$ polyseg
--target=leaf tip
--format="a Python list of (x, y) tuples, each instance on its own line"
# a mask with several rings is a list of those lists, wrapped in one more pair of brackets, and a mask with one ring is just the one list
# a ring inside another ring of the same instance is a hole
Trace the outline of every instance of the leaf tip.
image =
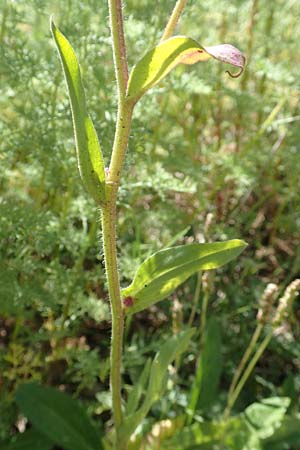
[(245, 241), (242, 239), (235, 239), (232, 241), (235, 245), (233, 246), (237, 247), (241, 247), (243, 251), (246, 247), (248, 247), (249, 244)]

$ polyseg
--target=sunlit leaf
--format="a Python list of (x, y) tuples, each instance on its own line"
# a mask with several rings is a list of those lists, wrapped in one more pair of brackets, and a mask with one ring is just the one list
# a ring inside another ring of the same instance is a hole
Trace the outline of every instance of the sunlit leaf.
[(80, 403), (68, 395), (53, 388), (42, 386), (35, 383), (28, 383), (20, 386), (17, 391), (16, 398), (17, 403), (23, 413), (39, 432), (47, 437), (53, 442), (61, 446), (66, 450), (101, 450), (102, 447), (100, 437), (97, 431), (91, 423), (85, 411), (82, 407)]
[(224, 265), (239, 255), (245, 248), (247, 244), (243, 241), (239, 240), (229, 240), (231, 241), (202, 244), (193, 244), (174, 247), (162, 250), (156, 253), (150, 257), (138, 268), (133, 281), (131, 285), (122, 291), (126, 314), (133, 314), (146, 308), (165, 298), (177, 288), (182, 283), (192, 275), (200, 270), (206, 270), (215, 269)]
[(51, 30), (55, 41), (62, 65), (68, 89), (72, 113), (79, 171), (84, 185), (86, 189), (99, 204), (105, 200), (105, 176), (103, 159), (97, 135), (91, 119), (87, 112), (85, 94), (78, 61), (73, 49), (66, 37), (62, 34), (51, 19)]
[(147, 91), (155, 85), (161, 80), (175, 67), (180, 63), (189, 65), (208, 60), (212, 58), (239, 68), (239, 72), (233, 76), (229, 71), (230, 76), (237, 77), (242, 73), (245, 65), (245, 57), (238, 49), (229, 44), (223, 44), (210, 47), (203, 47), (195, 40), (185, 36), (176, 36), (164, 41), (148, 52), (138, 62), (132, 69), (128, 85), (127, 98), (135, 102)]
[(249, 427), (255, 431), (261, 439), (265, 439), (272, 435), (276, 429), (280, 427), (288, 408), (291, 400), (287, 397), (273, 397), (271, 398), (264, 399), (259, 402), (254, 403), (247, 407), (243, 414), (243, 417)]

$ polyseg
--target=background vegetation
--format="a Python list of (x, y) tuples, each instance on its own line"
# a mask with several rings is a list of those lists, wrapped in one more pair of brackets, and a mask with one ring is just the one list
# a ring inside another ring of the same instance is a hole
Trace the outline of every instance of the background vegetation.
[[(204, 418), (217, 417), (225, 408), (227, 391), (233, 374), (255, 328), (258, 301), (268, 282), (279, 284), (281, 292), (291, 280), (300, 276), (299, 101), (299, 4), (296, 0), (264, 2), (256, 0), (211, 0), (207, 2), (196, 0), (189, 4), (179, 26), (179, 33), (190, 35), (206, 46), (229, 41), (244, 51), (248, 59), (248, 68), (242, 79), (232, 80), (224, 72), (224, 66), (212, 62), (187, 69), (178, 68), (139, 104), (135, 113), (127, 163), (119, 203), (120, 270), (123, 285), (128, 284), (137, 266), (151, 253), (173, 243), (240, 238), (248, 241), (249, 247), (238, 260), (214, 274), (214, 288), (202, 283), (199, 302), (194, 297), (197, 277), (191, 278), (173, 297), (138, 315), (127, 325), (124, 376), (129, 385), (137, 379), (146, 361), (169, 335), (169, 323), (176, 334), (191, 319), (196, 327), (201, 323), (201, 305), (204, 294), (208, 296), (207, 318), (213, 318), (219, 340), (206, 365), (213, 368), (214, 386), (207, 398), (198, 400), (197, 413)], [(21, 382), (32, 379), (61, 388), (81, 399), (95, 422), (110, 423), (110, 403), (107, 378), (110, 325), (100, 241), (99, 214), (82, 187), (76, 165), (72, 127), (65, 84), (48, 28), (49, 15), (54, 13), (58, 23), (77, 51), (87, 89), (88, 105), (101, 140), (104, 156), (108, 159), (113, 138), (116, 104), (112, 58), (105, 1), (1, 0), (0, 39), (0, 116), (1, 146), (0, 159), (0, 393), (0, 439), (5, 439), (25, 427), (14, 400), (14, 392)], [(299, 413), (300, 369), (300, 314), (295, 310), (292, 323), (285, 325), (272, 341), (235, 406), (235, 413), (263, 397), (286, 396), (291, 398), (290, 413)], [(173, 1), (126, 0), (126, 29), (130, 67), (160, 37)], [(155, 421), (180, 415), (187, 406), (199, 351), (195, 338), (178, 371), (170, 374), (166, 397), (155, 405), (145, 427), (150, 429)], [(287, 443), (285, 448), (300, 449), (299, 445)]]

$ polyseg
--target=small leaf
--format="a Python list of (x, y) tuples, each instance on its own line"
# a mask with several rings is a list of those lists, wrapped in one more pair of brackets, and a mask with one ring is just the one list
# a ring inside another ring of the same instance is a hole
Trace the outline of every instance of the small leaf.
[(202, 244), (193, 244), (174, 247), (162, 250), (156, 253), (143, 262), (136, 272), (133, 282), (127, 288), (122, 291), (123, 298), (132, 297), (132, 304), (125, 307), (125, 313), (132, 314), (141, 311), (146, 308), (165, 298), (177, 288), (182, 283), (192, 275), (200, 270), (206, 270), (215, 269), (224, 265), (236, 257), (244, 250), (247, 245), (244, 241), (238, 240), (231, 240), (231, 241)]
[(194, 329), (189, 329), (171, 337), (165, 342), (162, 347), (156, 355), (152, 363), (150, 372), (149, 381), (144, 401), (139, 409), (133, 414), (126, 416), (121, 431), (122, 436), (127, 437), (133, 434), (134, 431), (146, 416), (152, 405), (156, 401), (161, 397), (164, 385), (163, 382), (166, 375), (169, 364), (179, 355), (184, 352), (187, 348), (191, 338), (195, 331)]
[(100, 203), (105, 201), (105, 175), (103, 158), (97, 135), (91, 119), (87, 112), (85, 94), (78, 61), (73, 49), (66, 37), (62, 34), (51, 19), (51, 31), (58, 50), (68, 89), (72, 113), (77, 153), (78, 165), (82, 181), (86, 189), (96, 202)]
[(274, 397), (270, 398), (264, 399), (259, 402), (254, 403), (247, 407), (242, 416), (247, 424), (252, 430), (256, 432), (260, 439), (265, 439), (272, 435), (276, 429), (280, 427), (288, 408), (290, 404), (290, 399), (287, 397)]
[(245, 57), (238, 49), (229, 44), (223, 44), (206, 48), (202, 46), (195, 40), (185, 36), (176, 36), (164, 41), (148, 52), (138, 62), (133, 68), (131, 72), (128, 84), (127, 96), (128, 100), (135, 102), (146, 92), (161, 80), (175, 67), (181, 63), (190, 65), (213, 58), (241, 69), (235, 76), (228, 72), (231, 76), (236, 77), (240, 75), (244, 69), (245, 63)]
[(42, 386), (35, 383), (28, 383), (20, 386), (17, 391), (16, 396), (16, 400), (18, 405), (24, 414), (37, 430), (47, 437), (53, 442), (67, 450), (102, 450), (100, 437), (97, 431), (91, 423), (85, 411), (80, 404), (80, 403), (68, 395), (53, 388)]

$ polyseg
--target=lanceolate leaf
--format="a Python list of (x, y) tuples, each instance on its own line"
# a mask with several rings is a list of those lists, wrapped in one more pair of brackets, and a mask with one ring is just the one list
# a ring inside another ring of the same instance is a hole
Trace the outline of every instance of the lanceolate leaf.
[(163, 380), (166, 374), (169, 364), (179, 355), (187, 349), (191, 338), (196, 329), (192, 328), (173, 336), (165, 342), (154, 358), (150, 372), (149, 383), (145, 400), (145, 403), (150, 407), (154, 401), (158, 400), (162, 394)]
[(100, 437), (97, 431), (91, 423), (85, 411), (77, 400), (53, 388), (42, 386), (35, 383), (29, 383), (20, 386), (16, 395), (16, 401), (23, 413), (34, 426), (39, 431), (53, 442), (60, 446), (66, 450), (101, 450), (102, 448)]
[(193, 274), (200, 270), (206, 270), (215, 269), (224, 265), (236, 257), (244, 250), (247, 245), (244, 241), (238, 240), (229, 240), (231, 241), (202, 244), (193, 244), (165, 249), (156, 253), (147, 259), (138, 269), (131, 285), (122, 291), (126, 313), (131, 314), (140, 311), (165, 298), (177, 288), (182, 283)]
[(66, 37), (62, 34), (51, 19), (51, 29), (61, 61), (68, 89), (72, 113), (79, 171), (84, 185), (89, 194), (99, 203), (105, 201), (105, 179), (104, 164), (102, 154), (95, 129), (91, 120), (87, 112), (85, 94), (81, 77), (79, 64), (73, 49)]
[(233, 75), (229, 72), (230, 76), (237, 77), (242, 73), (245, 65), (245, 57), (238, 49), (228, 43), (210, 47), (203, 47), (195, 40), (185, 36), (177, 36), (164, 41), (148, 52), (132, 69), (128, 85), (127, 97), (134, 102), (138, 100), (142, 95), (161, 80), (175, 67), (180, 63), (187, 64), (193, 64), (213, 58), (225, 63), (230, 64), (240, 69), (238, 73)]
[(126, 415), (129, 415), (133, 413), (138, 407), (141, 396), (142, 396), (146, 389), (146, 384), (148, 381), (150, 371), (151, 367), (151, 359), (148, 359), (138, 380), (134, 385), (131, 391), (129, 392), (126, 407)]
[(151, 366), (148, 385), (144, 400), (139, 408), (133, 414), (127, 415), (125, 417), (124, 423), (121, 429), (121, 433), (123, 437), (132, 435), (136, 428), (142, 421), (145, 418), (153, 403), (159, 399), (163, 393), (164, 382), (169, 364), (176, 359), (175, 358), (186, 350), (189, 344), (191, 338), (195, 331), (195, 329), (189, 329), (171, 337), (164, 343), (154, 359)]

